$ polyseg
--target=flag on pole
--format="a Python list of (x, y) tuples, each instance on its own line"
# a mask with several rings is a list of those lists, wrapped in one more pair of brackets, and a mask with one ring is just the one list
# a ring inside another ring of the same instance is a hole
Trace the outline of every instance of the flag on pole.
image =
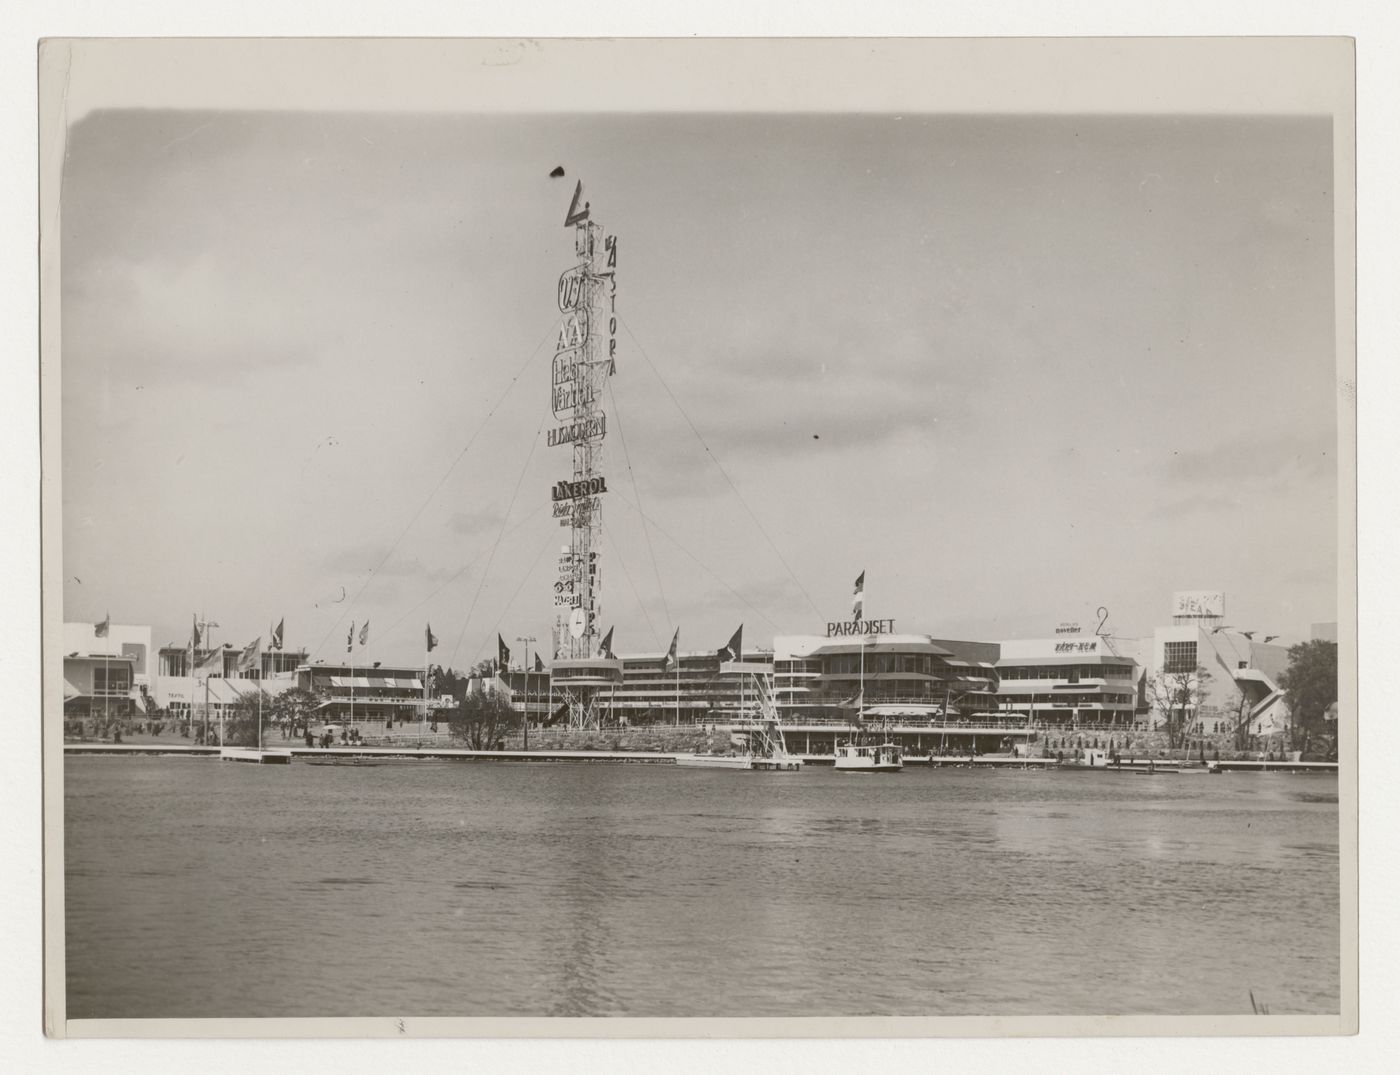
[(862, 617), (863, 609), (863, 597), (864, 577), (865, 573), (863, 569), (855, 582), (853, 605), (853, 618), (859, 621)]
[(192, 648), (198, 647), (202, 640), (202, 632), (196, 615), (192, 615), (193, 620), (192, 625)]
[(498, 662), (499, 670), (504, 671), (508, 668), (510, 660), (510, 651), (504, 642), (503, 638), (498, 633)]
[(535, 655), (535, 666), (534, 671), (537, 673), (545, 673), (546, 668), (538, 651)]
[(212, 675), (222, 675), (224, 666), (222, 649), (213, 649), (207, 653), (203, 659), (197, 664), (194, 670), (195, 677), (206, 678)]
[(109, 636), (110, 622), (110, 613), (107, 613), (103, 621), (94, 625), (96, 638), (106, 638)]
[(347, 653), (353, 652), (354, 633), (355, 631), (354, 623), (352, 620), (347, 637)]
[(677, 628), (675, 632), (668, 652), (663, 662), (663, 671), (669, 671), (673, 667), (678, 665), (678, 639), (679, 629)]
[(612, 649), (612, 641), (614, 628), (610, 627), (602, 640), (600, 647), (600, 655), (607, 660), (615, 659)]
[(270, 636), (269, 649), (280, 650), (283, 648), (283, 639), (285, 618), (282, 618), (274, 629), (270, 630)]
[(359, 643), (362, 647), (366, 646), (369, 634), (369, 622), (365, 621), (361, 628), (359, 639)]
[(250, 670), (258, 666), (261, 649), (261, 635), (242, 649), (237, 664), (237, 670), (241, 672)]
[(426, 651), (431, 652), (438, 643), (437, 637), (432, 633), (430, 624), (427, 624), (425, 629)]
[(742, 659), (742, 632), (743, 628), (741, 624), (725, 647), (717, 652), (722, 661), (738, 661)]

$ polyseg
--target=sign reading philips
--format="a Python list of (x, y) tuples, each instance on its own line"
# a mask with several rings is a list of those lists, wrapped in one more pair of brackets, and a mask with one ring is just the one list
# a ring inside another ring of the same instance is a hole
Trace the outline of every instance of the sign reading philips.
[(556, 502), (588, 497), (607, 492), (604, 477), (600, 476), (577, 481), (559, 481), (551, 490), (552, 500)]
[(888, 634), (894, 634), (894, 619), (860, 619), (840, 622), (832, 621), (827, 622), (826, 637), (838, 637), (859, 635)]

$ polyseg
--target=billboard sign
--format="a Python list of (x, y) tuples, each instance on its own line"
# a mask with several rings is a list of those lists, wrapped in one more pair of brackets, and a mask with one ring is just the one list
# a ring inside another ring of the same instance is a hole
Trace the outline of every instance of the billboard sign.
[(1225, 596), (1223, 592), (1215, 591), (1192, 590), (1175, 592), (1173, 598), (1173, 617), (1224, 618)]
[(551, 490), (551, 498), (555, 502), (574, 500), (607, 492), (604, 476), (597, 476), (579, 480), (563, 480), (556, 483)]
[(601, 414), (552, 429), (547, 433), (547, 446), (570, 445), (577, 442), (589, 442), (603, 439), (606, 435), (606, 423), (605, 414)]

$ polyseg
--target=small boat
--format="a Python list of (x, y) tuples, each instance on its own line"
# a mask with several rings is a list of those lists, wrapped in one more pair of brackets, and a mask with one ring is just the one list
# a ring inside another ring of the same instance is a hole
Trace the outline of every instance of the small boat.
[(221, 760), (260, 764), (290, 764), (292, 757), (291, 750), (284, 750), (225, 746), (220, 749), (219, 756)]
[(1179, 760), (1127, 757), (1098, 748), (1083, 748), (1075, 751), (1073, 756), (1065, 758), (1054, 767), (1067, 771), (1087, 769), (1115, 772), (1130, 772), (1144, 774), (1177, 773), (1182, 771), (1182, 764)]
[(775, 718), (760, 718), (734, 724), (731, 729), (731, 743), (734, 749), (727, 753), (688, 753), (675, 755), (675, 765), (682, 767), (760, 771), (799, 771), (803, 764), (801, 759), (788, 753), (779, 723)]
[(722, 666), (722, 671), (749, 676), (755, 687), (752, 711), (748, 707), (748, 698), (741, 695), (741, 715), (730, 727), (730, 751), (725, 753), (687, 753), (675, 755), (675, 765), (682, 767), (755, 771), (800, 771), (803, 761), (788, 752), (768, 685), (754, 665), (746, 665), (741, 662), (729, 662)]
[(888, 739), (887, 717), (883, 723), (883, 733), (886, 737), (883, 742), (873, 742), (865, 730), (863, 655), (862, 649), (862, 675), (860, 691), (856, 701), (856, 721), (857, 731), (854, 737), (846, 743), (836, 744), (833, 762), (834, 770), (849, 772), (895, 773), (903, 769), (902, 751), (899, 745)]
[(855, 772), (888, 773), (900, 772), (904, 766), (900, 747), (892, 742), (864, 744), (856, 740), (846, 743), (837, 745), (833, 764), (836, 771)]
[(372, 767), (384, 764), (379, 759), (356, 756), (320, 756), (304, 759), (306, 764), (325, 766), (329, 765), (336, 766)]

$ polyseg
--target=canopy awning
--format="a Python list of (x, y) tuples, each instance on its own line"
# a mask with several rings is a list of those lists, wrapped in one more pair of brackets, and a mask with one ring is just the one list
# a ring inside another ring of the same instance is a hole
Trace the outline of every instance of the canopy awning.
[(363, 689), (409, 689), (421, 691), (423, 687), (421, 679), (366, 676), (330, 676), (332, 687)]

